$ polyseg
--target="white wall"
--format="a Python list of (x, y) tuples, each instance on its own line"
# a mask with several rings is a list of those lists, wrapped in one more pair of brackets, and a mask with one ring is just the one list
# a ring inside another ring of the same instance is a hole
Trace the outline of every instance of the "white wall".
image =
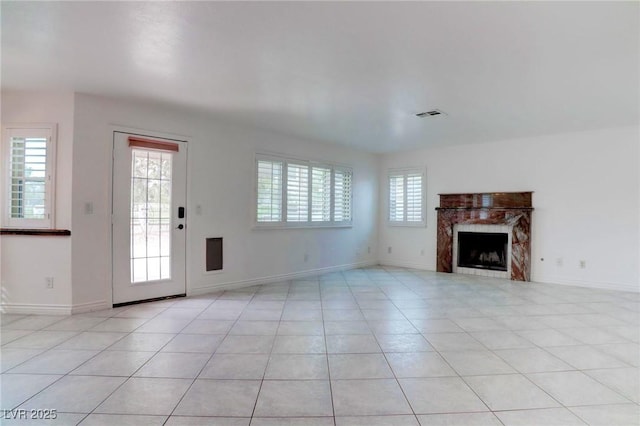
[[(640, 226), (639, 183), (639, 127), (626, 127), (481, 144), (422, 150), (384, 155), (381, 160), (380, 179), (381, 195), (379, 237), (379, 259), (381, 263), (436, 270), (436, 209), (439, 204), (438, 193), (533, 191), (534, 212), (532, 222), (532, 281), (640, 291), (638, 230)], [(386, 169), (406, 166), (421, 166), (427, 168), (427, 228), (409, 228), (389, 227), (386, 221)], [(586, 260), (586, 269), (579, 268), (579, 260)], [(556, 264), (558, 258), (562, 258), (562, 267)], [(390, 245), (393, 254), (386, 253)]]
[[(114, 125), (187, 136), (189, 140), (189, 174), (187, 225), (188, 235), (188, 292), (192, 294), (231, 284), (258, 282), (284, 277), (288, 274), (376, 262), (378, 188), (377, 183), (377, 157), (371, 154), (218, 122), (210, 117), (174, 108), (164, 108), (78, 94), (75, 99), (75, 140), (73, 156), (73, 304), (90, 304), (111, 299), (109, 225), (112, 136), (109, 125)], [(252, 230), (254, 182), (254, 157), (256, 152), (274, 152), (296, 157), (350, 164), (354, 170), (354, 227), (343, 229)], [(204, 270), (204, 247), (205, 237), (224, 237), (224, 271), (207, 274)], [(83, 214), (85, 202), (94, 203), (94, 215)], [(195, 205), (202, 205), (202, 216), (195, 215)], [(309, 259), (304, 263), (303, 252), (308, 252)], [(368, 245), (372, 253), (367, 254)]]
[[(534, 281), (639, 290), (639, 131), (637, 127), (603, 130), (375, 156), (367, 153), (220, 122), (207, 116), (175, 108), (151, 106), (85, 95), (15, 92), (2, 92), (2, 123), (29, 122), (58, 122), (56, 227), (71, 229), (72, 237), (2, 236), (0, 268), (4, 307), (44, 312), (103, 306), (111, 301), (110, 237), (111, 125), (184, 135), (190, 139), (189, 156), (190, 176), (188, 222), (188, 292), (196, 293), (231, 284), (260, 282), (294, 274), (377, 262), (435, 270), (437, 193), (453, 192), (534, 191), (532, 277)], [(273, 152), (295, 157), (350, 164), (354, 169), (354, 227), (345, 229), (252, 230), (254, 153)], [(385, 223), (386, 169), (409, 166), (427, 167), (427, 228), (391, 228)], [(225, 237), (225, 269), (220, 273), (204, 273), (204, 237)], [(94, 203), (94, 213), (88, 216), (84, 211), (85, 202)], [(46, 276), (54, 276), (55, 289), (46, 289)], [(580, 259), (587, 260), (586, 270), (577, 267)], [(195, 216), (195, 205), (202, 205), (203, 214)], [(563, 258), (563, 267), (556, 266), (556, 258)], [(387, 255), (387, 246), (393, 246), (393, 255)], [(305, 251), (310, 259), (304, 262)]]
[[(1, 237), (0, 275), (2, 284), (2, 305), (9, 310), (18, 309), (27, 312), (33, 308), (41, 312), (63, 313), (68, 312), (71, 306), (71, 251), (72, 237), (46, 236), (20, 236), (9, 235)], [(2, 107), (2, 124), (25, 123), (58, 123), (56, 170), (56, 182), (55, 227), (61, 229), (71, 229), (72, 222), (71, 211), (72, 195), (71, 190), (72, 182), (73, 122), (74, 100), (73, 94), (68, 93), (16, 92), (3, 91), (1, 95)], [(50, 289), (46, 287), (45, 277), (54, 277), (54, 288)]]

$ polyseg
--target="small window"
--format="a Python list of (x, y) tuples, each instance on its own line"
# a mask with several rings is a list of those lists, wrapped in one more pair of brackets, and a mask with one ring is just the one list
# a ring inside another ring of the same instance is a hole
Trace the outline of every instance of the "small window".
[(256, 222), (258, 226), (269, 227), (351, 226), (352, 217), (352, 172), (349, 168), (298, 160), (257, 155), (256, 162)]
[(389, 172), (388, 181), (388, 220), (391, 225), (422, 226), (426, 225), (425, 216), (425, 171), (417, 169), (409, 170), (393, 170)]
[(3, 226), (17, 228), (54, 228), (54, 184), (55, 144), (56, 125), (51, 124), (44, 125), (8, 125), (3, 128), (3, 151), (4, 163), (6, 172), (3, 177), (4, 183), (5, 210), (3, 214)]

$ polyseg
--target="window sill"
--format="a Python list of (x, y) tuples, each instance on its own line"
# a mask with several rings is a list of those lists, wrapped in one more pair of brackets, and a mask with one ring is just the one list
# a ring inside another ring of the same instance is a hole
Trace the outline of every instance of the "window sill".
[(421, 228), (425, 228), (427, 223), (423, 222), (388, 222), (388, 226), (393, 227), (406, 227)]
[(59, 229), (29, 229), (7, 228), (0, 228), (0, 235), (16, 235), (39, 236), (71, 236), (71, 230)]
[(298, 223), (292, 223), (285, 225), (281, 224), (268, 225), (264, 224), (256, 225), (255, 223), (252, 230), (277, 230), (300, 229), (324, 229), (347, 228), (352, 228), (354, 224), (350, 223), (346, 223), (340, 224), (341, 223), (320, 224)]

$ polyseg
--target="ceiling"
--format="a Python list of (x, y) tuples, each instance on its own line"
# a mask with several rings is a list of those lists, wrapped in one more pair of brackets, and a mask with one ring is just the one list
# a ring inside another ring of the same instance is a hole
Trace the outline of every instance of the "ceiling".
[[(385, 152), (451, 144), (475, 143), (538, 135), (637, 124), (639, 115), (640, 3), (636, 2), (128, 2), (3, 2), (2, 7), (2, 89), (66, 90), (174, 105), (190, 110), (205, 111), (226, 120), (316, 140), (338, 143), (373, 152)], [(419, 119), (414, 114), (436, 108), (448, 113), (446, 117)]]

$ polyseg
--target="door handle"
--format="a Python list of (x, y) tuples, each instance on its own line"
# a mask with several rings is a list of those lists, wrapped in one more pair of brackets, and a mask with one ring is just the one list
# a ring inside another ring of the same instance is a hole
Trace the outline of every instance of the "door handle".
[(176, 229), (182, 230), (184, 227), (184, 225), (183, 224), (179, 224)]

